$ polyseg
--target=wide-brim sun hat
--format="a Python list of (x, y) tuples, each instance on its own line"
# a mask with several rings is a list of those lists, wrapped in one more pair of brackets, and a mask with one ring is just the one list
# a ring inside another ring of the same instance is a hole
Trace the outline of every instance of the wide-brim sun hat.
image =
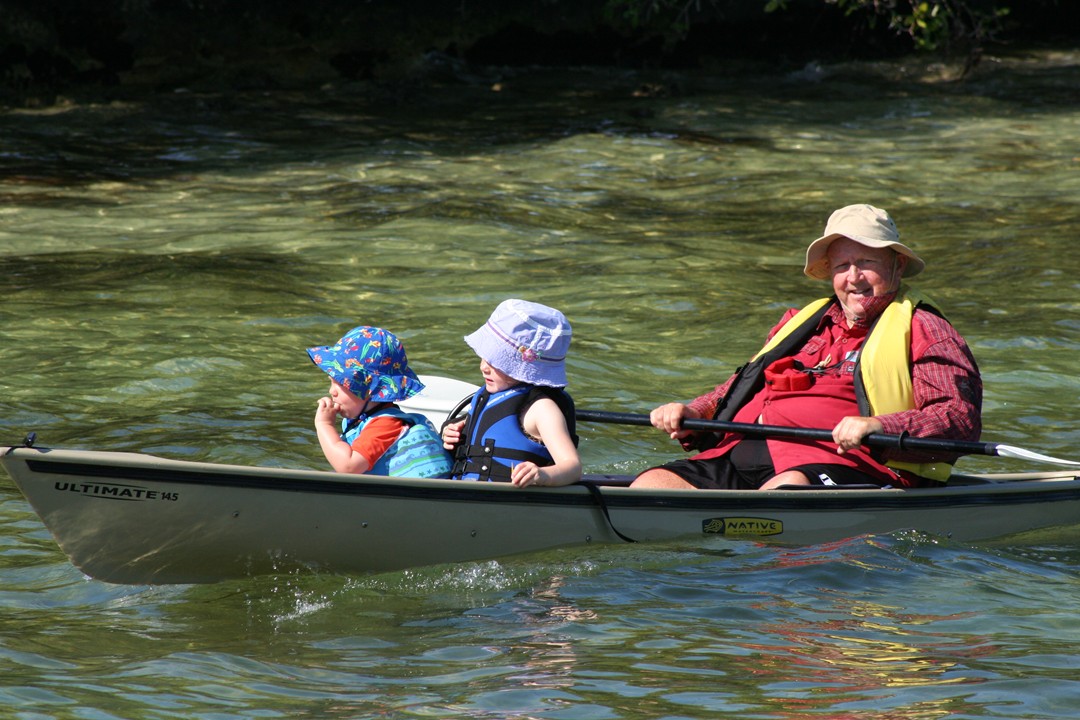
[(425, 387), (415, 373), (410, 369), (403, 344), (393, 333), (380, 328), (369, 326), (359, 326), (349, 331), (334, 345), (308, 348), (307, 352), (313, 363), (343, 387), (363, 401), (370, 400), (376, 402), (395, 402), (407, 399), (420, 392)]
[(567, 385), (565, 361), (570, 346), (572, 331), (569, 323), (560, 311), (542, 304), (519, 299), (510, 299), (500, 303), (485, 324), (464, 339), (479, 357), (498, 370), (520, 382), (549, 387), (563, 387)]
[(901, 276), (911, 277), (921, 272), (925, 266), (924, 261), (910, 248), (899, 241), (899, 233), (894, 222), (886, 211), (867, 204), (855, 204), (838, 209), (830, 216), (822, 236), (810, 244), (806, 252), (805, 274), (813, 279), (826, 280), (831, 278), (827, 255), (829, 246), (837, 239), (843, 237), (872, 248), (889, 248), (909, 258)]

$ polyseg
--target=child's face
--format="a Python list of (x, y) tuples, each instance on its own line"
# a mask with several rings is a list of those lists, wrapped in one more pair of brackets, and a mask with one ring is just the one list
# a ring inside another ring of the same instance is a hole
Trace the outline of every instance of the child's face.
[(337, 412), (341, 416), (350, 419), (354, 419), (360, 415), (368, 404), (350, 391), (334, 380), (331, 380), (329, 394)]
[(503, 391), (520, 384), (520, 382), (490, 365), (487, 361), (482, 359), (480, 365), (481, 372), (483, 376), (485, 385), (485, 389), (492, 393)]

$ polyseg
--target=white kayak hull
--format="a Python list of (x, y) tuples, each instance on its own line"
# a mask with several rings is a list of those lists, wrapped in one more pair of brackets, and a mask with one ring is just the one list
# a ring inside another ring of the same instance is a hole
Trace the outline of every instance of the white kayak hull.
[(108, 582), (130, 584), (199, 583), (300, 569), (334, 573), (375, 573), (438, 564), (482, 560), (566, 546), (689, 538), (722, 537), (798, 545), (828, 542), (859, 535), (914, 530), (964, 541), (986, 540), (1034, 530), (1080, 525), (1080, 479), (1073, 471), (968, 477), (964, 484), (927, 490), (817, 489), (765, 491), (644, 491), (608, 485), (518, 489), (508, 484), (348, 475), (326, 472), (177, 461), (139, 454), (39, 448), (0, 448), (0, 461), (72, 563), (89, 576)]

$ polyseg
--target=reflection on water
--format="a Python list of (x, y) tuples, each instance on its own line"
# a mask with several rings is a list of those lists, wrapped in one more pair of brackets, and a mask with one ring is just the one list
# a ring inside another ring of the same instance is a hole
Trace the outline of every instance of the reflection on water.
[[(301, 94), (169, 95), (0, 116), (0, 445), (37, 431), (40, 444), (144, 451), (189, 459), (319, 468), (325, 465), (311, 429), (314, 402), (326, 384), (302, 350), (359, 323), (387, 326), (405, 339), (416, 371), (477, 381), (477, 359), (462, 341), (507, 296), (522, 296), (560, 307), (575, 326), (569, 373), (579, 407), (637, 412), (708, 389), (752, 353), (783, 310), (826, 291), (801, 275), (801, 254), (834, 207), (864, 200), (887, 208), (930, 266), (918, 281), (971, 341), (986, 377), (985, 437), (1065, 458), (1077, 456), (1080, 257), (1076, 252), (1080, 100), (1075, 52), (986, 59), (970, 83), (941, 82), (937, 68), (894, 64), (824, 67), (782, 78), (753, 72), (651, 77), (617, 71), (523, 72), (495, 92), (483, 85), (433, 88), (405, 103), (386, 103), (356, 85)], [(203, 587), (123, 588), (87, 580), (71, 567), (12, 485), (0, 483), (1, 703), (20, 712), (75, 718), (77, 706), (125, 716), (492, 717), (712, 717), (729, 712), (774, 717), (1063, 717), (1074, 695), (1076, 554), (1067, 535), (978, 549), (904, 535), (792, 550), (738, 544), (597, 548), (365, 578), (290, 575)], [(645, 430), (605, 425), (583, 429), (582, 458), (591, 470), (627, 473), (676, 454), (667, 440)], [(1023, 469), (1005, 459), (965, 458), (970, 470)], [(635, 92), (646, 79), (665, 89), (646, 98)]]

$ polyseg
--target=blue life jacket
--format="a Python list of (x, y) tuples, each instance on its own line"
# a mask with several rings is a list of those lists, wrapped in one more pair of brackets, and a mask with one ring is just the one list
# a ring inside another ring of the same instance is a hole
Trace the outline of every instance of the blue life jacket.
[(343, 420), (341, 438), (351, 445), (369, 421), (377, 417), (389, 416), (407, 423), (410, 427), (374, 463), (367, 474), (397, 476), (443, 478), (449, 477), (452, 467), (452, 457), (443, 447), (442, 441), (431, 422), (423, 415), (406, 413), (394, 405), (390, 405), (369, 415), (361, 414), (359, 418)]
[(539, 466), (549, 466), (555, 462), (544, 445), (528, 437), (522, 427), (521, 416), (537, 399), (548, 397), (555, 401), (566, 418), (568, 431), (576, 446), (578, 441), (575, 431), (575, 416), (573, 400), (563, 389), (523, 384), (492, 394), (485, 389), (479, 390), (472, 399), (461, 441), (455, 449), (452, 477), (458, 479), (509, 482), (511, 466), (528, 460)]

